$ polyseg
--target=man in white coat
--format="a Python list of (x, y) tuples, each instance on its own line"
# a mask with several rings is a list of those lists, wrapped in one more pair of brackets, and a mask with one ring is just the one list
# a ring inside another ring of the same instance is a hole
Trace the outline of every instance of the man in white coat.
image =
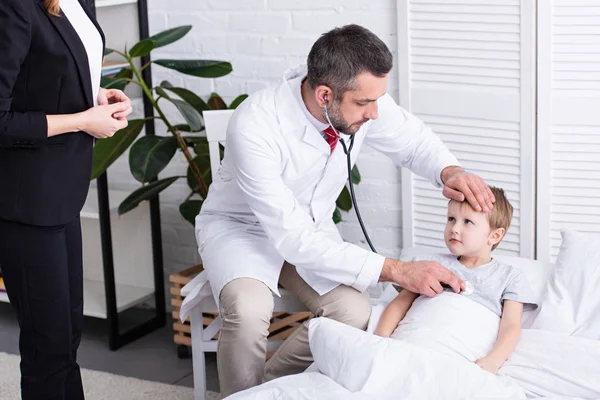
[(357, 25), (349, 25), (323, 34), (312, 47), (306, 66), (286, 71), (281, 83), (253, 94), (240, 105), (229, 123), (223, 162), (196, 222), (196, 235), (201, 257), (219, 307), (223, 323), (218, 347), (218, 369), (223, 397), (279, 376), (301, 372), (312, 362), (306, 325), (297, 329), (265, 365), (268, 329), (273, 309), (273, 294), (279, 295), (278, 284), (294, 293), (314, 315), (328, 317), (362, 329), (366, 328), (370, 314), (370, 304), (366, 289), (382, 281), (393, 282), (412, 291), (431, 296), (441, 292), (443, 282), (459, 292), (463, 284), (456, 276), (435, 262), (406, 263), (379, 255), (356, 245), (343, 241), (332, 220), (336, 200), (347, 180), (346, 155), (337, 133), (348, 143), (350, 137), (355, 136), (350, 160), (354, 163), (364, 142), (388, 156), (396, 163), (426, 178), (449, 198), (468, 201), (478, 210), (489, 210), (493, 205), (493, 196), (482, 179), (464, 171), (439, 138), (418, 119), (398, 106), (387, 93), (388, 74), (392, 67), (392, 55), (384, 43), (371, 32)]

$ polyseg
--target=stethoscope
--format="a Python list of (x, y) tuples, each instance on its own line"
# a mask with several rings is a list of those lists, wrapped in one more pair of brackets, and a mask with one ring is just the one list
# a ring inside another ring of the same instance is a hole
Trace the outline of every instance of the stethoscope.
[[(352, 167), (350, 154), (353, 147), (355, 135), (350, 135), (350, 145), (347, 147), (344, 139), (340, 135), (340, 134), (333, 125), (328, 115), (327, 107), (326, 103), (324, 106), (325, 116), (329, 124), (337, 136), (338, 140), (342, 145), (345, 154), (347, 159), (347, 167), (349, 188), (353, 205), (360, 225), (364, 235), (371, 249), (375, 253), (377, 253), (368, 235), (359, 211), (356, 200), (351, 175)], [(474, 290), (473, 286), (469, 281), (465, 281), (466, 288), (461, 293), (465, 295), (470, 295)], [(449, 285), (443, 285), (445, 288), (452, 289)]]
[(368, 235), (360, 214), (356, 200), (351, 176), (352, 172), (351, 158), (350, 154), (353, 147), (355, 135), (350, 135), (350, 143), (348, 147), (346, 146), (346, 142), (340, 135), (329, 119), (326, 103), (324, 106), (325, 116), (329, 124), (337, 135), (338, 141), (342, 144), (343, 150), (346, 155), (347, 161), (347, 167), (349, 188), (352, 201), (359, 223), (369, 246), (374, 253), (377, 253)]

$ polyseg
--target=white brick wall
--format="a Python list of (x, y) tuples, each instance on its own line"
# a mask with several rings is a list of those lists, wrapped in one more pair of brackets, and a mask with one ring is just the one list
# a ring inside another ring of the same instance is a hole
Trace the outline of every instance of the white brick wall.
[[(348, 23), (360, 24), (378, 34), (396, 55), (396, 0), (149, 0), (150, 34), (180, 25), (191, 24), (194, 28), (184, 39), (167, 47), (156, 50), (152, 57), (219, 59), (229, 61), (233, 64), (233, 73), (223, 78), (211, 80), (184, 76), (154, 65), (152, 75), (156, 85), (166, 78), (174, 84), (185, 86), (205, 98), (214, 90), (228, 102), (241, 93), (250, 93), (277, 82), (286, 68), (304, 62), (312, 44), (323, 32)], [(389, 160), (365, 147), (357, 162), (363, 177), (362, 183), (356, 187), (357, 197), (363, 218), (370, 232), (372, 241), (381, 254), (397, 257), (401, 243), (401, 208), (400, 171)], [(165, 271), (166, 275), (199, 262), (192, 227), (180, 217), (177, 207), (188, 194), (186, 183), (182, 181), (161, 194), (161, 210)], [(338, 227), (346, 240), (366, 245), (355, 215), (353, 210)], [(122, 157), (111, 170), (111, 187), (131, 187), (126, 157)], [(181, 159), (161, 175), (181, 174), (185, 172), (185, 163)], [(389, 91), (397, 99), (397, 75), (394, 69), (389, 84)], [(164, 128), (157, 126), (157, 133), (164, 134)], [(176, 115), (171, 108), (169, 115)]]

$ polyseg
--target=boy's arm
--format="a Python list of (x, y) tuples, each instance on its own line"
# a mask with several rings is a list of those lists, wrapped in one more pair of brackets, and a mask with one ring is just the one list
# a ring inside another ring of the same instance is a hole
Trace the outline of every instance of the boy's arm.
[(404, 317), (414, 301), (419, 295), (404, 289), (403, 289), (395, 299), (388, 304), (379, 321), (375, 334), (384, 337), (389, 337), (393, 332)]
[(510, 300), (504, 300), (504, 305), (498, 338), (494, 347), (487, 356), (476, 361), (477, 365), (486, 370), (495, 374), (508, 358), (515, 348), (519, 339), (521, 331), (521, 324), (523, 312), (523, 303)]

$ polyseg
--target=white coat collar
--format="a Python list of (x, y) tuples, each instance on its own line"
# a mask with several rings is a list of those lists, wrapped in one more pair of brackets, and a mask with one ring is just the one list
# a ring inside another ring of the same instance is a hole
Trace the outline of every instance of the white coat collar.
[(301, 65), (287, 70), (283, 73), (283, 83), (275, 90), (275, 105), (277, 112), (278, 118), (281, 128), (284, 133), (294, 133), (302, 136), (303, 140), (307, 143), (328, 154), (330, 150), (328, 143), (324, 140), (317, 128), (307, 119), (290, 87), (288, 81), (300, 77), (304, 77), (308, 74), (306, 65)]

